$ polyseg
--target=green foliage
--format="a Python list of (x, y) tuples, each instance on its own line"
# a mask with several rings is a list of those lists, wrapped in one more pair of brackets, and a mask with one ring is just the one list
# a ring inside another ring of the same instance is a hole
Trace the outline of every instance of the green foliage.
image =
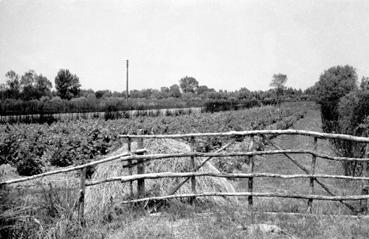
[(358, 106), (359, 98), (357, 95), (357, 92), (351, 92), (341, 98), (338, 105), (339, 121), (338, 120), (339, 128), (340, 133), (351, 134), (354, 132), (355, 125), (352, 121), (354, 117), (354, 109)]
[[(353, 135), (363, 136), (368, 137), (368, 132), (369, 124), (367, 124), (367, 120), (369, 115), (369, 91), (365, 90), (361, 90), (359, 91), (354, 91), (341, 98), (338, 107), (338, 111), (339, 115), (336, 128), (336, 132)], [(332, 140), (338, 153), (343, 156), (350, 157), (363, 157), (365, 152), (365, 144), (357, 143), (349, 141), (337, 140)], [(359, 175), (362, 173), (363, 165), (357, 162), (344, 162), (343, 166), (346, 175)]]
[(4, 88), (4, 94), (5, 98), (10, 98), (15, 99), (19, 97), (20, 93), (20, 86), (19, 75), (15, 72), (12, 69), (5, 74), (6, 78), (6, 84)]
[(178, 98), (181, 97), (180, 87), (176, 84), (175, 84), (171, 86), (170, 85), (169, 92), (170, 97)]
[(365, 90), (367, 91), (358, 91), (357, 93), (358, 101), (356, 107), (353, 108), (352, 121), (353, 128), (354, 127), (356, 127), (364, 121), (369, 115), (369, 91)]
[(195, 93), (198, 87), (199, 87), (199, 83), (195, 78), (187, 76), (181, 79), (180, 80), (180, 88), (181, 88), (183, 93)]
[(81, 86), (79, 82), (79, 78), (74, 74), (70, 73), (71, 72), (67, 69), (60, 69), (55, 79), (55, 85), (57, 92), (58, 95), (63, 99), (67, 99), (69, 100), (78, 96), (80, 89)]
[(274, 74), (273, 77), (272, 82), (270, 84), (271, 87), (279, 89), (283, 89), (284, 87), (284, 85), (287, 81), (287, 75), (280, 73), (278, 74)]
[(16, 164), (17, 171), (19, 175), (26, 176), (31, 176), (33, 175), (42, 173), (42, 168), (43, 164), (41, 160), (34, 155), (27, 152), (21, 151), (19, 151), (17, 157), (18, 157), (22, 160), (18, 160)]
[(332, 67), (325, 71), (321, 76), (315, 87), (315, 91), (317, 99), (317, 101), (321, 106), (322, 117), (323, 125), (323, 131), (328, 132), (337, 131), (337, 121), (339, 116), (338, 109), (338, 105), (340, 98), (344, 96), (350, 92), (357, 89), (357, 75), (355, 69), (351, 66), (345, 65), (347, 66), (338, 66)]
[(24, 74), (21, 78), (21, 82), (20, 83), (22, 90), (21, 94), (21, 98), (26, 101), (32, 100), (39, 99), (44, 96), (51, 96), (51, 92), (52, 84), (46, 77), (41, 74), (37, 74), (34, 70), (30, 70)]

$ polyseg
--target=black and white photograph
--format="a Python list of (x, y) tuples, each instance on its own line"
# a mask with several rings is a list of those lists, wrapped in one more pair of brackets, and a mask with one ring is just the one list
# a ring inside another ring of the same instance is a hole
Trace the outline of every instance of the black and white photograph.
[(0, 239), (149, 239), (153, 238), (182, 239), (369, 239), (369, 0), (80, 0), (0, 0)]

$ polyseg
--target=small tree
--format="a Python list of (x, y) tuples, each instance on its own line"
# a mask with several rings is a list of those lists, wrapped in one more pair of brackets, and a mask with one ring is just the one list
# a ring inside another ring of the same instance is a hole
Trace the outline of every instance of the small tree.
[(52, 84), (46, 77), (41, 74), (37, 74), (34, 70), (30, 70), (28, 71), (22, 75), (20, 84), (21, 86), (22, 92), (21, 96), (23, 100), (28, 100), (39, 99), (43, 96), (51, 96), (51, 92)]
[(169, 91), (169, 95), (172, 97), (178, 98), (181, 97), (180, 87), (176, 84), (175, 84), (171, 86), (170, 85)]
[(81, 85), (80, 85), (78, 76), (74, 75), (76, 74), (71, 74), (68, 69), (61, 69), (57, 74), (56, 78), (55, 79), (55, 86), (57, 91), (57, 95), (61, 97), (62, 99), (66, 99), (70, 100), (72, 98), (78, 97), (80, 90)]
[(19, 76), (15, 71), (11, 70), (4, 75), (7, 77), (5, 89), (6, 87), (5, 93), (5, 97), (8, 98), (18, 98), (20, 93), (20, 85)]
[(275, 88), (276, 92), (277, 101), (279, 105), (281, 102), (281, 96), (283, 95), (283, 91), (285, 87), (286, 86), (284, 86), (287, 81), (287, 75), (279, 73), (280, 74), (274, 74), (273, 77), (271, 84), (270, 82), (270, 87)]
[(180, 80), (180, 88), (181, 88), (183, 93), (195, 93), (198, 87), (199, 87), (199, 83), (195, 78), (187, 76), (181, 79)]

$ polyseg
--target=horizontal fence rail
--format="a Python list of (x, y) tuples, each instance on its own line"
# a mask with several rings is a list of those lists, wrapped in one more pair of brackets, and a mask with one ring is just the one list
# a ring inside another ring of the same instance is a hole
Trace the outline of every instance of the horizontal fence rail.
[[(322, 154), (309, 150), (283, 150), (261, 151), (242, 152), (220, 153), (202, 153), (198, 152), (184, 153), (162, 154), (134, 155), (133, 153), (140, 154), (145, 152), (148, 150), (141, 149), (131, 153), (125, 153), (103, 159), (80, 165), (63, 169), (51, 171), (27, 177), (9, 180), (1, 182), (0, 181), (0, 185), (4, 185), (18, 183), (32, 180), (40, 178), (57, 174), (80, 170), (84, 168), (101, 164), (116, 160), (120, 161), (125, 162), (132, 160), (146, 160), (142, 162), (147, 162), (153, 160), (173, 158), (203, 157), (231, 157), (252, 156), (265, 155), (288, 154), (309, 154), (314, 155), (319, 158), (330, 160), (341, 161), (348, 161), (369, 162), (369, 158), (360, 158), (338, 157)], [(136, 165), (140, 163), (135, 163)]]
[(365, 162), (369, 162), (369, 158), (361, 158), (339, 157), (331, 156), (324, 154), (319, 153), (309, 150), (273, 150), (269, 151), (260, 151), (242, 152), (220, 153), (199, 153), (201, 152), (186, 153), (161, 154), (139, 155), (135, 155), (127, 157), (121, 159), (121, 161), (135, 160), (140, 159), (153, 160), (158, 159), (177, 158), (184, 158), (193, 156), (196, 157), (230, 157), (253, 156), (264, 155), (287, 154), (309, 154), (314, 155), (317, 157), (329, 160), (338, 161), (352, 161)]
[(241, 136), (245, 136), (266, 135), (296, 135), (309, 136), (318, 138), (329, 139), (338, 139), (351, 141), (365, 143), (369, 143), (369, 138), (349, 135), (341, 134), (333, 134), (316, 132), (312, 131), (300, 130), (295, 130), (290, 129), (286, 130), (263, 130), (241, 131), (233, 131), (221, 133), (196, 133), (182, 134), (160, 135), (120, 135), (121, 138), (179, 138), (202, 137), (220, 137)]
[[(0, 181), (0, 186), (23, 182), (33, 180), (40, 178), (57, 174), (66, 173), (68, 172), (80, 170), (88, 167), (93, 166), (100, 164), (105, 163), (116, 160), (118, 159), (123, 160), (126, 158), (130, 157), (131, 153), (125, 153), (99, 160), (84, 164), (72, 167), (70, 167), (58, 170), (55, 170), (39, 174), (27, 177), (24, 177), (16, 179), (9, 180), (1, 182)], [(135, 153), (139, 153), (146, 152), (144, 149), (142, 150), (135, 151)]]
[(205, 176), (209, 177), (232, 178), (243, 178), (262, 177), (269, 178), (292, 179), (299, 179), (316, 178), (333, 179), (356, 180), (368, 180), (369, 182), (369, 177), (359, 177), (338, 175), (318, 174), (310, 175), (312, 174), (292, 174), (288, 175), (267, 173), (222, 173), (200, 172), (186, 172), (180, 173), (166, 172), (161, 173), (138, 174), (134, 175), (108, 178), (103, 180), (98, 181), (94, 181), (86, 184), (86, 186), (92, 186), (104, 183), (117, 181), (124, 182), (128, 182), (137, 180), (142, 179), (153, 179), (168, 178), (191, 177), (205, 177)]
[(276, 193), (272, 193), (250, 192), (230, 192), (232, 193), (224, 192), (204, 192), (206, 193), (190, 194), (180, 194), (163, 196), (149, 197), (138, 199), (123, 201), (122, 204), (127, 204), (131, 203), (144, 202), (150, 200), (162, 200), (180, 198), (204, 197), (238, 197), (242, 196), (265, 197), (289, 198), (299, 199), (310, 199), (326, 201), (337, 201), (354, 200), (352, 201), (360, 200), (369, 199), (369, 195), (363, 195), (341, 196), (334, 196), (312, 195), (298, 194)]

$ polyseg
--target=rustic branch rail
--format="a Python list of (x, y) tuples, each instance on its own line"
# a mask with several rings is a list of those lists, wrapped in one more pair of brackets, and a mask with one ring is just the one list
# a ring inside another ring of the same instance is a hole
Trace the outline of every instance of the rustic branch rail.
[[(31, 176), (27, 177), (23, 177), (18, 179), (14, 179), (1, 182), (0, 181), (0, 186), (2, 185), (6, 185), (23, 182), (33, 180), (35, 179), (62, 173), (66, 173), (68, 172), (80, 170), (87, 167), (96, 165), (120, 159), (120, 160), (124, 160), (125, 158), (129, 158), (131, 154), (129, 153), (125, 153), (95, 161), (81, 165), (76, 166), (58, 170), (51, 171)], [(134, 153), (145, 152), (147, 151), (144, 148), (143, 150), (138, 150)]]
[[(43, 177), (61, 173), (65, 173), (73, 171), (80, 170), (86, 167), (92, 166), (108, 162), (115, 160), (119, 160), (123, 162), (131, 160), (139, 160), (143, 159), (150, 160), (162, 159), (178, 157), (227, 157), (244, 156), (263, 155), (286, 154), (310, 154), (320, 158), (331, 160), (342, 161), (354, 161), (369, 162), (369, 158), (360, 158), (338, 157), (321, 154), (310, 150), (273, 150), (271, 151), (261, 151), (243, 152), (221, 153), (202, 153), (196, 152), (186, 153), (164, 154), (138, 155), (133, 155), (129, 153), (126, 153), (115, 156), (110, 157), (96, 161), (81, 165), (53, 171), (43, 173), (32, 176), (9, 180), (1, 182), (0, 181), (0, 185), (5, 185), (17, 183), (32, 180)], [(138, 150), (132, 153), (138, 154), (142, 153), (147, 151), (144, 149), (142, 150)]]
[(138, 155), (134, 155), (120, 160), (123, 161), (127, 161), (131, 159), (148, 159), (150, 160), (161, 159), (179, 157), (224, 157), (249, 156), (260, 155), (290, 154), (307, 154), (314, 155), (317, 157), (329, 160), (340, 161), (350, 161), (369, 162), (369, 158), (361, 158), (339, 157), (331, 156), (319, 153), (309, 150), (273, 150), (269, 151), (262, 151), (242, 152), (220, 153), (204, 153), (196, 152), (184, 153), (162, 154), (156, 154), (144, 155), (140, 156)]
[(119, 135), (119, 137), (124, 138), (156, 138), (154, 139), (161, 138), (179, 138), (202, 137), (217, 137), (224, 136), (222, 137), (237, 136), (244, 136), (267, 135), (296, 135), (309, 136), (324, 139), (336, 139), (347, 140), (356, 142), (369, 143), (369, 138), (342, 134), (335, 134), (323, 133), (311, 131), (301, 130), (288, 129), (286, 130), (264, 130), (242, 131), (234, 131), (219, 133), (197, 133), (183, 134), (161, 135)]
[(308, 199), (328, 201), (356, 200), (369, 199), (369, 195), (342, 196), (330, 196), (314, 195), (292, 194), (276, 193), (244, 192), (236, 192), (232, 193), (216, 192), (204, 192), (206, 193), (190, 194), (184, 194), (172, 195), (152, 197), (148, 197), (139, 199), (124, 201), (121, 203), (124, 204), (143, 202), (149, 200), (160, 200), (180, 198), (204, 197), (211, 197), (215, 196), (224, 197), (236, 196), (237, 197), (241, 196), (266, 197), (290, 198), (299, 199)]
[(92, 186), (104, 183), (117, 181), (124, 182), (129, 182), (141, 179), (153, 179), (168, 178), (191, 177), (205, 177), (203, 176), (226, 178), (243, 178), (264, 177), (286, 179), (307, 179), (316, 178), (333, 179), (356, 180), (368, 180), (369, 182), (369, 177), (358, 177), (338, 175), (316, 174), (292, 174), (288, 175), (267, 173), (222, 173), (200, 172), (183, 172), (179, 173), (169, 172), (164, 172), (162, 173), (155, 173), (141, 174), (125, 176), (108, 178), (103, 180), (98, 181), (94, 181), (86, 184), (86, 186)]

